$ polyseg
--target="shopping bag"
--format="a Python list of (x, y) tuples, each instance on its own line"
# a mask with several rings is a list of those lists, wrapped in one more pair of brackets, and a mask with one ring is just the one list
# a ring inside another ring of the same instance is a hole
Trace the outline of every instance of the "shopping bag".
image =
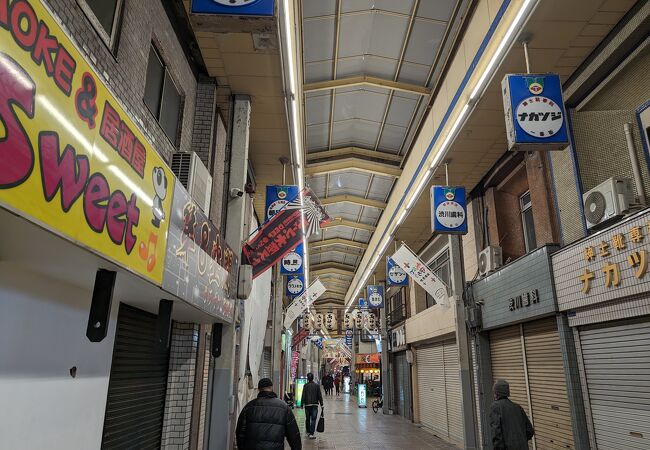
[(324, 416), (324, 411), (325, 410), (321, 409), (321, 414), (318, 422), (316, 431), (321, 433), (324, 432), (325, 425)]

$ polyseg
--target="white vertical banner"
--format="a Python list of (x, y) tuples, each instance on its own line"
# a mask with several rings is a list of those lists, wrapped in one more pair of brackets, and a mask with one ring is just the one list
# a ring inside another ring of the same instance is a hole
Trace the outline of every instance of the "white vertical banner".
[(327, 290), (319, 279), (316, 279), (303, 294), (293, 300), (287, 308), (285, 312), (284, 325), (285, 329), (289, 329), (295, 320), (316, 300)]
[(444, 306), (448, 306), (448, 300), (447, 287), (438, 276), (435, 275), (427, 265), (423, 262), (403, 243), (398, 250), (390, 258), (397, 264), (415, 281), (433, 297), (436, 303)]

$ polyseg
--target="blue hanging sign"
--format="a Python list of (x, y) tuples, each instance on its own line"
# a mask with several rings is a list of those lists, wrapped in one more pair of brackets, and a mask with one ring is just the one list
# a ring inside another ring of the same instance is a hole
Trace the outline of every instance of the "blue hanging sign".
[(304, 275), (292, 275), (287, 278), (286, 289), (286, 295), (289, 297), (296, 297), (301, 296), (305, 289)]
[(563, 100), (561, 82), (558, 74), (507, 74), (502, 81), (502, 89), (508, 144), (510, 150), (521, 151), (552, 150), (562, 150), (566, 148), (569, 142), (565, 108)]
[(194, 14), (211, 14), (237, 16), (274, 16), (274, 0), (192, 0), (191, 12)]
[(304, 244), (300, 244), (293, 250), (288, 253), (281, 259), (280, 266), (280, 271), (281, 275), (289, 275), (304, 274)]
[(294, 185), (267, 185), (266, 190), (265, 220), (269, 220), (276, 213), (285, 207), (288, 203), (296, 198), (299, 194), (298, 186)]
[(386, 270), (387, 277), (386, 281), (389, 286), (408, 286), (408, 277), (405, 271), (398, 265), (389, 257), (387, 257), (386, 262), (387, 265)]
[(431, 220), (433, 233), (454, 234), (467, 234), (467, 229), (465, 188), (456, 186), (432, 186), (431, 191)]
[(367, 285), (367, 291), (368, 303), (370, 308), (384, 308), (384, 287), (381, 285)]
[(345, 344), (350, 350), (352, 347), (353, 335), (353, 331), (352, 329), (349, 329), (345, 330)]
[(364, 298), (360, 297), (359, 300), (359, 308), (362, 309), (368, 309), (368, 306), (366, 300)]

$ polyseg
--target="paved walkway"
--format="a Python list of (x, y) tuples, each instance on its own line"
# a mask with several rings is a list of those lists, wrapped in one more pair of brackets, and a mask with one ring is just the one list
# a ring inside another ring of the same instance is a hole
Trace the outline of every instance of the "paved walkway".
[(368, 399), (368, 409), (358, 408), (355, 402), (356, 398), (344, 394), (339, 397), (325, 397), (325, 433), (316, 433), (317, 440), (308, 440), (305, 431), (305, 419), (304, 410), (295, 408), (294, 413), (299, 424), (303, 438), (303, 448), (307, 450), (320, 449), (377, 450), (381, 449), (410, 450), (458, 450), (458, 447), (449, 444), (414, 424), (398, 416), (384, 415), (380, 410), (376, 415), (370, 406), (373, 399)]

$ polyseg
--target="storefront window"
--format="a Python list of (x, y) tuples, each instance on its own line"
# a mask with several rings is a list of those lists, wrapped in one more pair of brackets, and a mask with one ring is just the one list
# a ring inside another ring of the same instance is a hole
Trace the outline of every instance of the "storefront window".
[(144, 101), (150, 111), (158, 121), (169, 139), (175, 146), (178, 132), (178, 126), (181, 104), (181, 96), (166, 67), (162, 59), (153, 45), (150, 48), (147, 71), (144, 99)]
[[(448, 288), (448, 293), (449, 295), (450, 277), (450, 263), (449, 250), (447, 249), (435, 258), (429, 265), (432, 271), (440, 278), (442, 282), (446, 284)], [(428, 293), (426, 293), (426, 309), (436, 304), (436, 302), (432, 296)]]
[(122, 0), (77, 0), (80, 6), (94, 27), (108, 46), (113, 48), (116, 38), (121, 8)]
[(530, 192), (528, 191), (520, 197), (520, 203), (521, 213), (524, 235), (525, 249), (527, 253), (533, 250), (537, 247), (536, 243), (535, 230), (533, 218), (533, 213)]

